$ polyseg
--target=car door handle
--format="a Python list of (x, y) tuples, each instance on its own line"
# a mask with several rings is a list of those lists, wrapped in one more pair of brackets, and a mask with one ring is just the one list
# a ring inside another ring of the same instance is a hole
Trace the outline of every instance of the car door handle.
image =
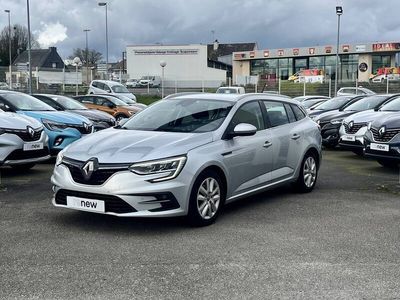
[(291, 138), (291, 139), (296, 140), (300, 138), (300, 135), (298, 134), (294, 134)]
[(264, 148), (268, 148), (273, 145), (272, 144), (272, 143), (268, 141), (266, 141), (263, 146)]

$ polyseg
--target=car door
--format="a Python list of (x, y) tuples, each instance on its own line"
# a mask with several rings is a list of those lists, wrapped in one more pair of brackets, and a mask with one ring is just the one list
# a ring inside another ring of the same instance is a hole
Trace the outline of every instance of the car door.
[(223, 146), (223, 159), (229, 173), (229, 188), (231, 196), (235, 197), (266, 185), (270, 180), (270, 173), (272, 166), (272, 150), (266, 140), (265, 125), (259, 101), (252, 101), (244, 104), (237, 110), (230, 123), (227, 130), (231, 132), (235, 126), (241, 123), (247, 123), (253, 125), (257, 128), (256, 134), (251, 136), (240, 136), (225, 140)]
[(78, 98), (76, 99), (87, 107), (87, 108), (92, 109), (98, 109), (94, 102), (94, 97), (92, 96), (84, 96), (80, 98)]
[(294, 125), (296, 121), (293, 111), (289, 110), (291, 106), (285, 106), (285, 103), (278, 101), (269, 101), (267, 100), (262, 102), (265, 111), (266, 121), (270, 128), (267, 131), (267, 138), (271, 145), (272, 152), (273, 156), (272, 163), (271, 182), (275, 182), (283, 180), (292, 176), (297, 166), (297, 162), (293, 157), (297, 157), (296, 152), (298, 149), (298, 145), (301, 145), (302, 134)]

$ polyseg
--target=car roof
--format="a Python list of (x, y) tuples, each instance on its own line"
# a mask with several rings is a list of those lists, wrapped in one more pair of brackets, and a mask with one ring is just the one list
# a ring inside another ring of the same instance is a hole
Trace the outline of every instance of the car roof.
[(115, 81), (107, 80), (93, 80), (92, 83), (95, 82), (105, 83), (109, 85), (123, 85), (120, 83)]

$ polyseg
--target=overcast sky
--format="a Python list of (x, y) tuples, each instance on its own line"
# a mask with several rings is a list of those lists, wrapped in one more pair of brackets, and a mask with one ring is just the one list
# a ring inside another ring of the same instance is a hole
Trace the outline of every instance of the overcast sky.
[[(272, 48), (295, 47), (336, 44), (337, 17), (335, 13), (335, 5), (342, 5), (344, 10), (341, 25), (341, 43), (385, 41), (400, 41), (400, 0), (184, 0), (108, 0), (109, 56), (111, 61), (119, 60), (127, 45), (160, 43), (167, 44), (210, 43), (216, 37), (221, 43), (238, 42), (257, 42), (260, 49)], [(31, 30), (43, 47), (56, 46), (64, 59), (71, 54), (73, 48), (85, 48), (85, 36), (83, 29), (89, 29), (89, 47), (102, 52), (105, 58), (105, 8), (97, 6), (98, 0), (30, 0)], [(27, 24), (26, 9), (26, 0), (0, 0), (1, 13), (0, 22), (1, 29), (7, 25), (7, 15), (3, 9), (11, 9), (12, 23)]]

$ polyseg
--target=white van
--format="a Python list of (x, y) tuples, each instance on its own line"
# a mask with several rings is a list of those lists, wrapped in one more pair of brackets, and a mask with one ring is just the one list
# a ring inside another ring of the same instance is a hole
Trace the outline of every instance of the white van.
[(230, 87), (221, 87), (217, 89), (216, 93), (234, 94), (245, 94), (245, 90), (244, 87), (232, 86)]
[(88, 94), (103, 94), (105, 93), (121, 95), (128, 97), (136, 102), (136, 98), (126, 87), (119, 83), (114, 81), (100, 80), (93, 80), (90, 84), (88, 92)]
[(139, 85), (143, 87), (148, 87), (146, 86), (153, 87), (160, 87), (161, 85), (161, 77), (159, 76), (142, 76), (140, 80), (139, 81)]

